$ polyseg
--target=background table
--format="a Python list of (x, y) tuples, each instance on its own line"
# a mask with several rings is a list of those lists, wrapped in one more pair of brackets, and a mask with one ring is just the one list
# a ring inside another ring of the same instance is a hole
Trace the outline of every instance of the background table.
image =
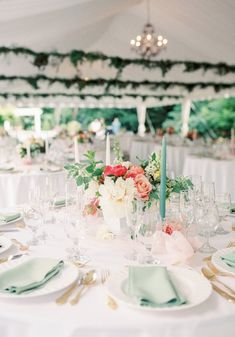
[[(56, 305), (54, 300), (59, 294), (55, 294), (39, 300), (15, 301), (0, 301), (0, 328), (1, 336), (6, 337), (106, 337), (153, 337), (157, 335), (163, 337), (194, 337), (203, 336), (210, 337), (234, 337), (235, 322), (234, 318), (235, 312), (235, 305), (220, 297), (215, 293), (203, 304), (185, 311), (168, 313), (151, 313), (132, 309), (120, 304), (116, 311), (112, 311), (106, 304), (106, 297), (105, 290), (100, 284), (88, 290), (76, 306), (65, 305), (61, 306)], [(128, 243), (121, 243), (117, 240), (111, 241), (94, 240), (89, 243), (88, 252), (91, 258), (88, 268), (94, 268), (98, 271), (102, 268), (117, 269), (128, 262), (122, 258)], [(30, 255), (36, 255), (64, 258), (66, 241), (63, 232), (63, 226), (58, 223), (48, 225), (56, 236), (56, 241), (48, 242), (46, 246), (40, 246), (31, 250)], [(212, 238), (212, 244), (219, 248), (225, 247), (230, 240), (234, 240), (234, 231), (227, 235)], [(25, 229), (18, 233), (8, 233), (7, 237), (14, 237), (24, 242), (29, 238), (29, 234)], [(202, 259), (205, 255), (197, 253), (191, 264), (199, 270), (202, 264)]]
[(50, 172), (44, 171), (40, 172), (38, 168), (33, 169), (32, 167), (28, 169), (24, 169), (23, 173), (0, 173), (0, 207), (11, 207), (20, 204), (27, 203), (29, 196), (29, 190), (37, 186), (43, 186), (45, 183), (46, 176), (53, 184), (60, 195), (65, 195), (65, 185), (67, 174), (64, 170), (57, 172)]
[(193, 156), (187, 156), (184, 166), (183, 174), (187, 176), (188, 175), (201, 175), (204, 181), (212, 181), (215, 183), (216, 193), (230, 193), (231, 195), (232, 201), (235, 201), (235, 160), (219, 160), (208, 158), (199, 157)]
[[(184, 161), (189, 152), (190, 152), (191, 148), (187, 146), (175, 146), (167, 145), (167, 160), (168, 170), (170, 175), (178, 176), (183, 174)], [(133, 141), (131, 145), (130, 156), (130, 162), (138, 163), (137, 157), (141, 159), (147, 159), (152, 152), (160, 153), (161, 149), (161, 144), (151, 141)]]

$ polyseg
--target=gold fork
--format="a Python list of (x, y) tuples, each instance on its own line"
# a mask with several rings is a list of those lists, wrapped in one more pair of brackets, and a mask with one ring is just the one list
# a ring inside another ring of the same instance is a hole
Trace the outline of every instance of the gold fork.
[(22, 251), (26, 251), (30, 248), (26, 245), (24, 244), (22, 244), (19, 240), (15, 239), (10, 240), (15, 244), (18, 245), (20, 250)]
[[(112, 297), (108, 295), (107, 298), (107, 304), (111, 309), (116, 310), (118, 308), (118, 304), (117, 303)], [(101, 282), (104, 287), (105, 282), (106, 282), (110, 275), (110, 271), (108, 269), (104, 269), (106, 270), (101, 271)]]

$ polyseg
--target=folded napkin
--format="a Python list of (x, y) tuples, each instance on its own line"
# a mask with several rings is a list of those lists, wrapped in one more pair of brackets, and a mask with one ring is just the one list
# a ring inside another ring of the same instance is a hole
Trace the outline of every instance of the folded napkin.
[(166, 307), (179, 306), (186, 303), (186, 299), (181, 295), (179, 293), (176, 289), (166, 268), (159, 266), (129, 266), (129, 276), (125, 286), (124, 287), (124, 292), (129, 296), (138, 300), (141, 306), (156, 307)]
[(54, 206), (64, 206), (66, 201), (63, 197), (62, 199), (59, 199), (54, 202)]
[(235, 250), (223, 256), (221, 256), (221, 259), (230, 267), (235, 268)]
[(7, 214), (0, 213), (0, 222), (10, 222), (18, 219), (19, 217), (20, 219), (21, 214), (19, 213), (5, 213)]
[(25, 292), (29, 292), (35, 290), (44, 286), (45, 284), (59, 273), (63, 267), (64, 263), (63, 261), (56, 261), (55, 259), (45, 258), (34, 258), (30, 260), (23, 263), (16, 267), (4, 272), (0, 273), (0, 291), (3, 292), (13, 293), (18, 295)]
[(230, 208), (230, 213), (235, 213), (235, 205), (232, 205), (231, 210)]
[(4, 172), (13, 171), (14, 169), (14, 167), (6, 167), (8, 166), (5, 167), (1, 166), (0, 168), (0, 172)]

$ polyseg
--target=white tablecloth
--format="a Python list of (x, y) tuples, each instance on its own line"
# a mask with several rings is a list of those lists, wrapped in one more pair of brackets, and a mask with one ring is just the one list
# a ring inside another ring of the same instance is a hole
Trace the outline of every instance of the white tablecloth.
[[(5, 301), (0, 301), (0, 332), (2, 337), (117, 337), (153, 337), (157, 336), (166, 337), (196, 337), (200, 336), (211, 337), (233, 337), (235, 326), (235, 305), (220, 297), (215, 293), (203, 304), (185, 311), (168, 313), (151, 313), (132, 309), (120, 304), (116, 311), (111, 310), (106, 304), (106, 293), (100, 284), (89, 289), (76, 306), (65, 305), (59, 307), (54, 301), (58, 294), (35, 300), (13, 302)], [(94, 239), (93, 245), (90, 243), (87, 253), (92, 257), (88, 268), (109, 268), (113, 270), (119, 268), (124, 263), (128, 263), (123, 258), (126, 243), (122, 244), (117, 241), (99, 241)], [(48, 256), (62, 258), (65, 254), (65, 241), (63, 230), (57, 222), (49, 228), (56, 234), (56, 242), (48, 242), (47, 246), (38, 247), (32, 250), (30, 254), (35, 255)], [(234, 240), (234, 231), (227, 235), (212, 238), (212, 244), (219, 248), (225, 247), (230, 240)], [(30, 236), (26, 230), (19, 233), (7, 233), (8, 237), (14, 237), (24, 242)], [(203, 254), (197, 254), (192, 264), (199, 269), (202, 263)]]
[(231, 195), (232, 201), (235, 201), (235, 160), (219, 160), (207, 158), (199, 158), (195, 156), (188, 156), (185, 161), (183, 173), (185, 175), (201, 175), (204, 181), (212, 181), (215, 183), (216, 193), (230, 193)]
[(19, 204), (27, 203), (29, 195), (29, 190), (35, 186), (42, 186), (45, 182), (45, 177), (48, 176), (48, 179), (56, 186), (56, 190), (61, 195), (65, 193), (65, 185), (67, 174), (64, 170), (57, 172), (41, 172), (37, 169), (38, 170), (29, 169), (29, 171), (24, 170), (24, 173), (0, 173), (0, 208), (5, 207), (10, 207)]
[[(167, 145), (167, 162), (169, 174), (172, 176), (172, 174), (175, 176), (182, 175), (183, 173), (184, 162), (187, 155), (192, 148), (185, 146), (173, 146)], [(161, 150), (161, 144), (157, 144), (156, 142), (150, 141), (133, 141), (131, 145), (130, 158), (130, 162), (138, 163), (137, 157), (141, 159), (147, 159), (149, 155), (153, 152), (159, 153)]]

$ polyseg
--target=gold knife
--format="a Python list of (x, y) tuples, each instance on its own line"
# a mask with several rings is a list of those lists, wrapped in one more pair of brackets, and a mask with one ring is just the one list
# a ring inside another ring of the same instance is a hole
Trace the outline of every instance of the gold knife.
[(229, 294), (216, 285), (215, 283), (211, 282), (213, 289), (213, 290), (226, 299), (230, 302), (231, 302), (235, 303), (235, 296), (233, 296)]

